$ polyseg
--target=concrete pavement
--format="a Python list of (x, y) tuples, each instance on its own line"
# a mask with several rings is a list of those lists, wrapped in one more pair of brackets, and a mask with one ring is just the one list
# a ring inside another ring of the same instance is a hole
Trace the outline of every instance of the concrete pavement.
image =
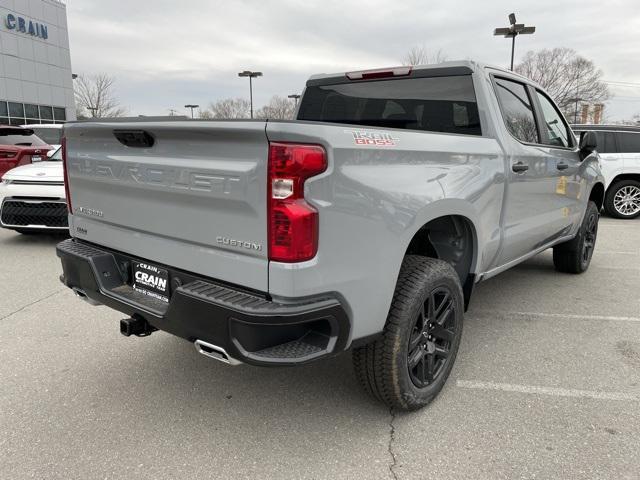
[(445, 389), (429, 408), (410, 414), (395, 414), (364, 395), (354, 380), (349, 354), (303, 368), (271, 369), (243, 366), (231, 368), (198, 355), (191, 344), (161, 332), (143, 339), (122, 337), (118, 330), (119, 313), (79, 301), (56, 280), (61, 270), (53, 248), (59, 239), (51, 236), (24, 236), (0, 230), (0, 285), (0, 479), (232, 478), (398, 478), (402, 479), (505, 478), (640, 478), (640, 221), (619, 221), (603, 217), (592, 267), (585, 275), (573, 276), (554, 272), (549, 251), (478, 286), (468, 314), (457, 363)]

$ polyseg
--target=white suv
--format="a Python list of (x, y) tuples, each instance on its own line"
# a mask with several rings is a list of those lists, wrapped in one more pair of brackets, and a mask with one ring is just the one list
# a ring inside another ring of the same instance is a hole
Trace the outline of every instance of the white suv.
[(640, 127), (612, 125), (573, 125), (573, 130), (577, 134), (587, 131), (595, 131), (597, 138), (597, 149), (600, 155), (602, 172), (606, 182), (606, 193), (604, 207), (606, 213), (615, 218), (630, 219), (640, 216)]

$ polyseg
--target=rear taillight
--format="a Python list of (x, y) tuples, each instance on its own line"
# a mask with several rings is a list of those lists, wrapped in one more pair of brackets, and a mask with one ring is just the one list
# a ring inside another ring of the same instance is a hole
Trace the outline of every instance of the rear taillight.
[(299, 262), (309, 260), (316, 255), (318, 247), (318, 211), (304, 200), (304, 183), (306, 179), (321, 173), (327, 168), (326, 152), (321, 145), (278, 143), (270, 143), (269, 150), (268, 181), (268, 210), (269, 260), (281, 262)]
[(61, 140), (62, 159), (64, 179), (65, 193), (66, 201), (69, 213), (73, 213), (72, 208), (71, 198), (69, 188), (69, 182), (67, 164), (67, 158), (66, 139), (64, 136)]
[(14, 158), (17, 154), (17, 152), (15, 151), (6, 151), (0, 150), (0, 158)]

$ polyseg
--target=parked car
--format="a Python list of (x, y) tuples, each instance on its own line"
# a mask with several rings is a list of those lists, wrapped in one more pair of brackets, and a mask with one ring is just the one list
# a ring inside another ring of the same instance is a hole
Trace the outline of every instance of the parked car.
[(442, 388), (452, 368), (461, 339), (464, 312), (475, 285), (551, 247), (556, 270), (578, 274), (587, 270), (593, 254), (604, 187), (592, 132), (585, 133), (579, 146), (559, 109), (541, 87), (512, 72), (471, 62), (451, 62), (443, 64), (313, 76), (308, 82), (295, 120), (82, 122), (65, 125), (67, 187), (72, 238), (56, 246), (63, 268), (62, 282), (91, 304), (104, 304), (128, 315), (120, 324), (122, 334), (146, 336), (159, 328), (193, 342), (200, 353), (229, 364), (245, 363), (266, 366), (300, 365), (352, 349), (356, 375), (366, 390), (393, 408), (412, 410), (428, 404)]
[(632, 219), (640, 216), (640, 127), (613, 125), (574, 125), (573, 130), (577, 133), (588, 131), (594, 132), (597, 138), (601, 167), (605, 180), (606, 193), (604, 205), (604, 210), (612, 217), (624, 219)]
[(56, 150), (61, 147), (62, 130), (63, 124), (30, 124), (28, 125), (23, 125), (23, 127), (33, 130), (36, 135), (45, 142), (52, 146), (54, 152)]
[(22, 233), (50, 232), (55, 231), (64, 232), (68, 231), (68, 215), (65, 192), (61, 149), (58, 149), (49, 159), (40, 162), (17, 167), (4, 174), (0, 183), (0, 226), (9, 229)]
[(0, 125), (0, 177), (6, 172), (14, 167), (40, 161), (46, 158), (46, 153), (53, 148), (35, 135), (32, 129), (15, 126)]

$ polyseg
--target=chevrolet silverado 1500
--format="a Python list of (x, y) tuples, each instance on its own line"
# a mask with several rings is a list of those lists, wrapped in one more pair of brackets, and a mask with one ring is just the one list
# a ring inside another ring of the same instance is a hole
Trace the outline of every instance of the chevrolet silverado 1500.
[(122, 334), (144, 336), (161, 329), (194, 343), (200, 353), (227, 363), (278, 366), (306, 364), (352, 348), (355, 373), (365, 389), (391, 407), (408, 410), (424, 406), (440, 391), (452, 368), (461, 339), (463, 316), (475, 285), (551, 247), (556, 270), (578, 274), (587, 270), (593, 253), (604, 192), (593, 133), (585, 132), (579, 143), (559, 110), (541, 87), (511, 72), (472, 62), (450, 62), (445, 64), (317, 75), (308, 80), (295, 120), (195, 121), (95, 121), (66, 124), (63, 145), (71, 238), (57, 245), (65, 284), (90, 303), (107, 305), (126, 314), (120, 325)]

